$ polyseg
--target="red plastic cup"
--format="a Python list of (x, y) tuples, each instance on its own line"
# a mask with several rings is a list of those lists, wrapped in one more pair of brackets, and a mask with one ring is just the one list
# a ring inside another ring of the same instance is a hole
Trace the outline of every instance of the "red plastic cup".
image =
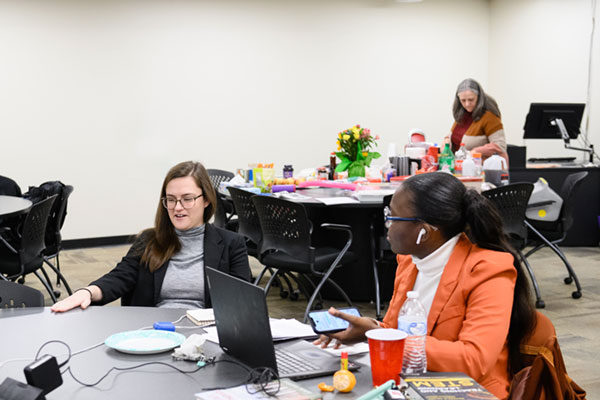
[(392, 379), (398, 384), (400, 379), (399, 375), (402, 369), (403, 356), (405, 341), (407, 335), (405, 332), (395, 329), (374, 329), (366, 332), (368, 340), (370, 355), (373, 386), (378, 386)]

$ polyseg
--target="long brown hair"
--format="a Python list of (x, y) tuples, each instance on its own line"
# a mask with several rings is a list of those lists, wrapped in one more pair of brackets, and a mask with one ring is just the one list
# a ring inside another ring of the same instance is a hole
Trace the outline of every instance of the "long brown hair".
[(216, 194), (206, 170), (201, 163), (192, 161), (187, 161), (178, 164), (171, 168), (164, 179), (157, 208), (155, 219), (155, 227), (145, 231), (141, 234), (149, 237), (141, 258), (142, 263), (152, 272), (156, 271), (176, 253), (181, 250), (181, 244), (169, 217), (167, 209), (162, 205), (162, 198), (166, 196), (166, 187), (171, 180), (178, 178), (190, 176), (194, 179), (197, 185), (202, 190), (204, 202), (210, 203), (205, 207), (204, 214), (204, 220), (206, 224), (210, 220), (214, 213), (216, 205)]

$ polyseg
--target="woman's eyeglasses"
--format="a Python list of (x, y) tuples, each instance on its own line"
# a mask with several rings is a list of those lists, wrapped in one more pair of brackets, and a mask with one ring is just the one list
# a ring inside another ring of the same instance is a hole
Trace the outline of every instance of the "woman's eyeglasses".
[(184, 209), (189, 209), (193, 207), (197, 198), (204, 196), (201, 194), (197, 196), (187, 196), (180, 199), (168, 196), (161, 199), (164, 207), (169, 210), (173, 210), (176, 206), (179, 201)]
[(406, 221), (413, 222), (422, 221), (421, 219), (414, 217), (397, 217), (391, 216), (391, 212), (390, 208), (386, 206), (383, 211), (384, 211), (384, 219), (385, 227), (389, 229), (394, 221)]

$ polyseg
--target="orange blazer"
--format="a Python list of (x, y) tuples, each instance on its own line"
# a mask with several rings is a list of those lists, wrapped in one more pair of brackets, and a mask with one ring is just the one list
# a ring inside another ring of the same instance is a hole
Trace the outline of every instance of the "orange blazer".
[[(508, 352), (506, 342), (509, 326), (517, 272), (513, 265), (513, 256), (509, 253), (499, 252), (480, 248), (470, 242), (466, 235), (462, 234), (445, 267), (428, 316), (428, 335), (426, 339), (427, 366), (429, 371), (454, 372), (462, 372), (468, 374), (496, 396), (502, 399), (507, 397), (510, 384), (507, 364)], [(400, 309), (406, 298), (406, 292), (412, 290), (418, 271), (410, 256), (397, 255), (398, 264), (395, 281), (394, 293), (382, 324), (386, 327), (397, 328), (397, 317)]]

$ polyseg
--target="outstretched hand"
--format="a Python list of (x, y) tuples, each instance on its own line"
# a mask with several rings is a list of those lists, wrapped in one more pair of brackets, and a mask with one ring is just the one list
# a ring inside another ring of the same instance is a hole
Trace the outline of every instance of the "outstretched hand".
[(326, 348), (335, 338), (335, 342), (333, 346), (335, 349), (339, 348), (341, 344), (353, 344), (365, 340), (365, 334), (368, 330), (380, 328), (380, 326), (374, 319), (366, 317), (361, 317), (345, 313), (331, 307), (328, 311), (331, 315), (345, 320), (349, 322), (349, 326), (346, 330), (339, 332), (326, 335), (322, 335), (312, 343), (321, 346), (321, 348)]
[(54, 304), (51, 308), (51, 312), (64, 312), (72, 309), (77, 307), (81, 307), (83, 309), (87, 308), (91, 303), (91, 298), (90, 293), (86, 290), (77, 290), (70, 296)]

